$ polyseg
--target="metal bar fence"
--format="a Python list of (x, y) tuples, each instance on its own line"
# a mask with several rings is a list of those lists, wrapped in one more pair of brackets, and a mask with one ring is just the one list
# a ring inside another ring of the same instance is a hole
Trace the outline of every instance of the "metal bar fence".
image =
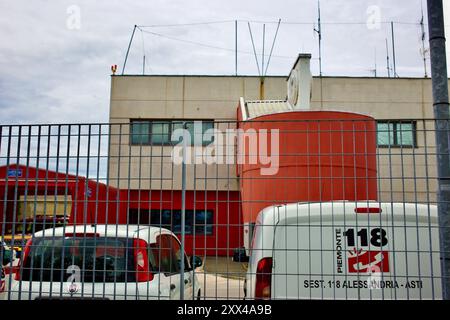
[(356, 118), (351, 120), (328, 119), (318, 120), (231, 121), (193, 120), (132, 120), (128, 123), (25, 125), (0, 125), (0, 217), (2, 276), (0, 290), (0, 299), (21, 300), (60, 298), (107, 299), (424, 299), (442, 299), (439, 238), (437, 214), (437, 181), (434, 119), (378, 120)]

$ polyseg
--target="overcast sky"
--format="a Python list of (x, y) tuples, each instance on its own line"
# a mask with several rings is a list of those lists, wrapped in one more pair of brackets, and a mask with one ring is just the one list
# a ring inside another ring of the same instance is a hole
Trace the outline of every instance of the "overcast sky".
[[(128, 43), (134, 25), (153, 26), (137, 30), (132, 44), (125, 74), (142, 74), (143, 55), (147, 56), (145, 74), (235, 74), (234, 48), (235, 44), (234, 20), (238, 20), (238, 74), (254, 75), (258, 74), (246, 20), (250, 20), (258, 58), (261, 64), (262, 36), (262, 21), (266, 21), (265, 53), (269, 53), (276, 28), (274, 21), (282, 20), (267, 75), (287, 75), (298, 52), (309, 52), (313, 54), (312, 67), (313, 75), (318, 73), (318, 39), (312, 28), (317, 18), (317, 1), (309, 0), (254, 0), (250, 1), (236, 0), (172, 0), (125, 1), (111, 0), (105, 1), (57, 0), (1, 0), (0, 42), (0, 124), (108, 122), (111, 64), (117, 64), (121, 73)], [(323, 75), (373, 76), (376, 62), (378, 76), (387, 76), (385, 39), (387, 38), (392, 62), (391, 34), (389, 21), (395, 21), (396, 63), (398, 76), (419, 77), (425, 75), (421, 55), (420, 27), (421, 0), (344, 0), (321, 0), (323, 60)], [(449, 0), (445, 0), (448, 13), (446, 24), (450, 24)], [(195, 25), (191, 23), (220, 21), (219, 23)], [(158, 25), (189, 24), (190, 25), (166, 27)]]

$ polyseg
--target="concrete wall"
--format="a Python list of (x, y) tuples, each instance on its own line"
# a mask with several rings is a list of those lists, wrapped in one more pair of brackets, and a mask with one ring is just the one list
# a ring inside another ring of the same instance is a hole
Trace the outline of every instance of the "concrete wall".
[[(128, 124), (131, 119), (212, 119), (225, 121), (220, 123), (221, 128), (233, 128), (239, 96), (248, 100), (259, 99), (259, 77), (207, 76), (113, 76), (111, 86), (110, 121), (113, 125), (110, 149), (110, 180), (112, 185), (135, 189), (179, 189), (181, 185), (181, 167), (172, 165), (171, 156), (172, 147), (130, 146), (128, 136), (130, 129)], [(378, 148), (379, 189), (382, 200), (409, 201), (435, 200), (435, 168), (433, 122), (420, 119), (432, 119), (431, 79), (325, 77), (313, 79), (311, 109), (348, 111), (368, 114), (378, 119), (419, 119), (417, 123), (417, 148)], [(239, 190), (234, 165), (203, 165), (187, 166), (188, 190)], [(265, 81), (265, 99), (286, 99), (286, 77), (268, 77)]]
[[(248, 99), (259, 99), (259, 77), (249, 77), (181, 76), (112, 76), (110, 115), (111, 123), (128, 122), (130, 118), (151, 118), (156, 119), (161, 118), (166, 119), (170, 118), (177, 119), (183, 118), (200, 119), (232, 120), (236, 119), (236, 108), (240, 97), (244, 96)], [(265, 79), (265, 99), (285, 99), (286, 93), (286, 81), (283, 76)]]
[[(109, 163), (111, 184), (122, 188), (143, 189), (163, 189), (168, 190), (181, 188), (181, 167), (172, 165), (171, 157), (172, 147), (130, 146), (129, 141), (130, 126), (130, 119), (199, 119), (224, 120), (219, 125), (220, 129), (234, 128), (239, 97), (243, 96), (249, 99), (258, 99), (260, 93), (258, 77), (172, 76), (113, 76), (111, 86), (110, 123), (115, 124), (121, 123), (125, 125), (113, 125), (111, 129), (110, 161)], [(188, 165), (187, 170), (187, 188), (193, 190), (239, 190), (234, 165)], [(285, 99), (286, 91), (286, 79), (282, 77), (272, 77), (265, 80), (265, 98), (270, 99)]]

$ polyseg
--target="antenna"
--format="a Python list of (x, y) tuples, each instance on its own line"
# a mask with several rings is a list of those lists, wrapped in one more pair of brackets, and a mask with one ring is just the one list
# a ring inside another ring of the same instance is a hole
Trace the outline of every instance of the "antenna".
[(143, 62), (142, 71), (142, 75), (145, 75), (145, 65), (146, 61), (145, 50), (145, 46), (144, 37), (142, 29), (141, 29), (138, 27), (141, 32), (142, 45), (143, 55)]
[(318, 34), (319, 44), (319, 74), (321, 78), (322, 76), (322, 65), (321, 46), (321, 40), (322, 36), (321, 29), (321, 21), (320, 4), (320, 0), (318, 0), (318, 26), (317, 30), (314, 26), (314, 31)]
[(145, 75), (145, 68), (146, 58), (144, 54), (143, 59), (143, 75)]
[(250, 22), (248, 22), (248, 26), (251, 39), (252, 43), (253, 50), (258, 70), (258, 73), (260, 77), (260, 99), (263, 100), (264, 98), (264, 79), (267, 73), (267, 72), (275, 43), (278, 33), (281, 22), (281, 19), (279, 19), (275, 35), (272, 44), (269, 56), (266, 65), (265, 62), (265, 31), (266, 23), (263, 24), (262, 43), (262, 59), (261, 70), (260, 68), (258, 59), (251, 28)]
[(391, 20), (391, 29), (392, 45), (393, 63), (393, 73), (394, 77), (398, 77), (398, 75), (396, 71), (396, 62), (395, 47), (394, 30), (394, 24)]
[(377, 77), (377, 60), (376, 49), (375, 47), (374, 63), (374, 68), (372, 69), (368, 69), (370, 72), (374, 74), (374, 77)]
[(319, 47), (319, 69), (320, 85), (321, 91), (320, 89), (321, 105), (321, 109), (323, 109), (323, 91), (322, 72), (322, 57), (321, 42), (322, 38), (321, 25), (321, 21), (320, 4), (320, 0), (318, 0), (318, 27), (313, 29), (318, 35)]
[(389, 57), (388, 42), (387, 38), (385, 38), (386, 46), (386, 51), (387, 67), (386, 65), (388, 77), (390, 78), (390, 66)]
[(421, 19), (420, 23), (421, 29), (421, 39), (422, 43), (421, 54), (423, 58), (424, 70), (424, 77), (426, 78), (428, 77), (427, 70), (427, 65), (426, 61), (427, 59), (426, 57), (429, 50), (425, 47), (426, 33), (425, 34), (424, 22), (423, 3), (421, 0)]
[(281, 23), (281, 19), (279, 19), (275, 35), (272, 44), (269, 56), (264, 74), (265, 75), (267, 74), (267, 70), (269, 66), (274, 46), (277, 36), (279, 28)]
[(374, 77), (377, 77), (377, 52), (375, 47), (374, 52), (374, 67), (373, 71), (374, 73)]
[(137, 28), (137, 25), (134, 25), (133, 31), (130, 40), (126, 54), (123, 67), (122, 72), (122, 76), (124, 73), (127, 61), (130, 48), (132, 43), (136, 28)]
[(256, 51), (255, 47), (252, 33), (251, 29), (250, 22), (248, 22), (248, 26), (250, 35), (253, 48), (256, 64), (257, 64), (258, 74), (259, 75), (261, 76), (263, 74), (261, 74), (258, 60)]
[(265, 24), (263, 24), (263, 30), (262, 47), (262, 67), (261, 69), (263, 73), (262, 72), (262, 77), (264, 77), (264, 58), (265, 42)]
[(238, 74), (238, 22), (239, 21), (235, 20), (235, 76), (239, 75)]

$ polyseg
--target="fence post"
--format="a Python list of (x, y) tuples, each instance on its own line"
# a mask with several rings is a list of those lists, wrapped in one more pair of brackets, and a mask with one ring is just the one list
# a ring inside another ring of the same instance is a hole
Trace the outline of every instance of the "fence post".
[(182, 254), (180, 266), (180, 299), (184, 301), (184, 286), (185, 288), (184, 275), (185, 265), (184, 260), (185, 254), (184, 256), (185, 248), (185, 218), (186, 186), (186, 163), (187, 141), (187, 123), (183, 121), (183, 131), (182, 154), (182, 196), (181, 203), (182, 201), (181, 208), (181, 254)]
[(436, 133), (437, 174), (438, 178), (438, 189), (437, 193), (441, 265), (441, 279), (443, 294), (443, 299), (450, 300), (450, 183), (449, 130), (449, 105), (447, 69), (446, 62), (445, 39), (443, 9), (443, 5), (442, 0), (427, 0), (429, 32), (433, 100), (433, 105), (435, 121)]

